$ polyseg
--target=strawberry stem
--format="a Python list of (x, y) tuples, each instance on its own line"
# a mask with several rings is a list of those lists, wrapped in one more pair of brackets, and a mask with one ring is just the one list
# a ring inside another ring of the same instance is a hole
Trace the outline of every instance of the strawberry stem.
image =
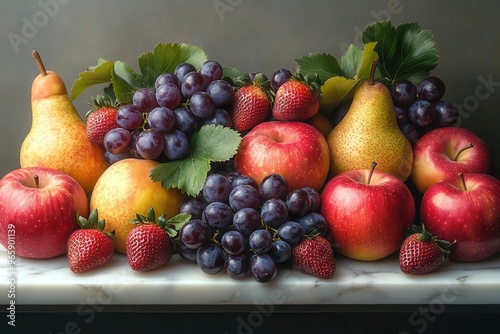
[(368, 177), (367, 184), (370, 184), (372, 176), (377, 165), (377, 163), (376, 162), (372, 162)]
[(45, 67), (41, 58), (37, 50), (33, 50), (32, 55), (36, 62), (42, 76), (46, 76), (47, 74)]
[(468, 191), (465, 181), (465, 179), (463, 173), (458, 173), (458, 177), (460, 178), (462, 186), (464, 190), (464, 191)]
[(473, 147), (474, 146), (472, 142), (470, 142), (470, 143), (459, 150), (453, 160), (453, 161), (457, 161), (457, 160), (461, 153)]

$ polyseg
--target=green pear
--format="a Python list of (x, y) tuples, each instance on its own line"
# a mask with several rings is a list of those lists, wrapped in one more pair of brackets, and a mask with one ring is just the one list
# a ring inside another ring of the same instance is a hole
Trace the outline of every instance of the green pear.
[(349, 170), (362, 169), (368, 169), (374, 160), (377, 164), (377, 169), (394, 175), (404, 182), (409, 176), (412, 168), (413, 158), (412, 146), (403, 133), (399, 129), (395, 115), (395, 110), (390, 91), (384, 84), (374, 81), (375, 70), (378, 63), (378, 59), (372, 63), (370, 78), (360, 83), (354, 93), (352, 102), (347, 113), (337, 126), (331, 131), (327, 138), (331, 156), (330, 173), (333, 176)]
[(85, 124), (70, 100), (64, 83), (61, 77), (53, 71), (46, 70), (36, 49), (33, 54), (41, 73), (33, 80), (31, 94), (32, 116), (32, 126), (21, 147), (20, 154), (20, 167), (29, 167), (33, 166), (46, 167), (62, 171), (74, 178), (87, 193), (91, 192), (101, 174), (106, 170), (107, 165), (104, 159), (104, 151), (103, 147), (91, 143), (86, 135)]

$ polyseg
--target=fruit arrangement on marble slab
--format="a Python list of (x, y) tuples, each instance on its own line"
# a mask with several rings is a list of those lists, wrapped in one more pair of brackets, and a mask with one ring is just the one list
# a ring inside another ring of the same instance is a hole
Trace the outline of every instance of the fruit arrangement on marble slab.
[[(70, 271), (106, 270), (106, 264), (116, 256), (126, 256), (132, 271), (149, 271), (168, 267), (169, 260), (176, 255), (208, 275), (225, 274), (236, 280), (252, 277), (263, 284), (274, 280), (279, 269), (289, 267), (322, 279), (335, 279), (335, 261), (341, 256), (361, 261), (376, 261), (398, 252), (402, 274), (419, 275), (438, 270), (443, 261), (470, 262), (484, 260), (500, 251), (500, 181), (491, 175), (491, 152), (483, 138), (458, 125), (460, 115), (454, 102), (445, 99), (445, 83), (432, 73), (439, 60), (432, 33), (413, 22), (393, 27), (389, 20), (368, 25), (363, 34), (363, 47), (351, 45), (339, 61), (329, 53), (314, 53), (298, 58), (294, 69), (280, 68), (269, 75), (261, 72), (246, 73), (209, 58), (200, 46), (162, 43), (138, 57), (139, 73), (123, 61), (98, 59), (97, 65), (87, 68), (73, 83), (69, 92), (58, 74), (45, 68), (51, 60), (43, 61), (36, 50), (33, 55), (40, 72), (32, 84), (32, 127), (20, 148), (20, 167), (0, 179), (0, 241), (9, 254), (36, 259), (67, 256)], [(86, 97), (91, 108), (82, 120), (72, 102), (94, 84), (104, 87), (99, 95)], [(11, 231), (15, 231), (15, 243), (9, 242)]]

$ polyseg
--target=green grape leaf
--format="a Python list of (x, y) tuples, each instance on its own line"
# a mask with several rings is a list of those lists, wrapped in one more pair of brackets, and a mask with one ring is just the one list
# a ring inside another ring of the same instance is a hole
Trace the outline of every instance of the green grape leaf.
[(186, 62), (192, 64), (195, 68), (199, 69), (206, 60), (207, 62), (207, 56), (202, 48), (195, 46), (182, 43), (183, 44), (170, 44), (158, 43), (153, 50), (145, 53), (138, 57), (138, 62), (145, 86), (153, 89), (156, 78), (163, 73), (173, 73), (177, 65)]
[(380, 59), (378, 67), (383, 82), (390, 85), (396, 81), (405, 79), (415, 83), (429, 75), (431, 70), (437, 66), (439, 56), (435, 47), (435, 42), (432, 32), (428, 30), (422, 29), (418, 23), (405, 23), (394, 28), (389, 20), (375, 23), (367, 27), (363, 32), (362, 39), (364, 43), (374, 42), (378, 43), (374, 50), (379, 54)]
[(115, 61), (113, 70), (112, 75), (111, 81), (113, 85), (115, 95), (120, 104), (128, 104), (132, 103), (132, 99), (134, 92), (140, 88), (146, 87), (144, 83), (143, 78), (138, 74), (124, 62), (120, 61)]
[[(371, 69), (372, 67), (373, 61), (379, 57), (378, 53), (374, 51), (377, 44), (376, 42), (372, 42), (364, 45), (364, 49), (361, 55), (360, 63), (358, 68), (357, 75), (354, 77), (359, 80), (365, 80), (370, 78)], [(375, 81), (377, 78), (377, 71), (375, 74)]]
[(295, 60), (298, 65), (298, 71), (302, 74), (307, 75), (311, 77), (318, 76), (322, 83), (332, 77), (337, 76), (343, 75), (341, 68), (336, 58), (332, 55), (325, 53), (312, 53), (307, 56), (304, 56)]
[(236, 152), (241, 140), (240, 134), (236, 131), (220, 125), (204, 125), (198, 132), (194, 134), (190, 142), (190, 148), (191, 152), (189, 156), (181, 160), (163, 163), (154, 167), (150, 174), (151, 179), (156, 182), (160, 182), (164, 188), (177, 188), (190, 196), (196, 196), (201, 190), (207, 175), (210, 169), (211, 162), (217, 162), (226, 161), (233, 157)]
[(89, 67), (85, 72), (80, 73), (79, 78), (75, 80), (70, 91), (70, 100), (74, 100), (84, 91), (91, 86), (99, 84), (103, 84), (111, 82), (112, 73), (115, 62), (99, 58), (96, 66)]
[(341, 66), (342, 72), (346, 78), (356, 78), (361, 60), (362, 55), (363, 51), (362, 49), (355, 45), (351, 44), (346, 51), (341, 57)]

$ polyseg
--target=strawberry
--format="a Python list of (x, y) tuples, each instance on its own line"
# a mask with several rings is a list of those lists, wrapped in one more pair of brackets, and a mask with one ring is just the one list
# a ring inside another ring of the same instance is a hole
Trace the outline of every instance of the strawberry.
[(452, 244), (444, 240), (440, 240), (435, 236), (431, 235), (423, 226), (421, 227), (416, 225), (412, 227), (415, 232), (405, 239), (400, 249), (399, 258), (399, 265), (402, 272), (406, 274), (419, 275), (431, 272), (439, 268), (445, 258), (449, 253), (448, 249)]
[(253, 83), (248, 84), (248, 79), (245, 85), (238, 89), (234, 95), (232, 107), (230, 113), (234, 125), (234, 129), (241, 132), (244, 131), (249, 130), (258, 124), (263, 122), (268, 118), (270, 111), (270, 101), (267, 88), (268, 81), (263, 81), (262, 76), (258, 75)]
[(174, 245), (171, 238), (176, 235), (179, 228), (190, 219), (190, 215), (181, 213), (167, 221), (165, 213), (155, 219), (155, 213), (153, 208), (149, 208), (147, 217), (137, 214), (137, 218), (132, 220), (132, 223), (137, 224), (128, 234), (126, 240), (126, 250), (127, 260), (131, 268), (136, 271), (146, 271), (156, 269), (166, 264), (170, 259), (174, 252)]
[(116, 119), (117, 107), (117, 103), (112, 101), (103, 95), (100, 95), (95, 98), (93, 98), (90, 104), (93, 108), (93, 110), (89, 111), (86, 116), (86, 132), (87, 136), (92, 143), (100, 145), (103, 145), (103, 140), (106, 133), (110, 130), (119, 127)]
[(281, 85), (275, 95), (274, 104), (272, 111), (272, 116), (278, 120), (285, 121), (303, 121), (308, 119), (317, 114), (320, 105), (318, 93), (319, 92), (318, 83), (310, 81), (309, 77), (303, 76), (299, 74)]
[(105, 220), (98, 220), (98, 209), (94, 209), (90, 214), (88, 219), (81, 216), (78, 217), (78, 223), (82, 229), (77, 230), (71, 234), (68, 240), (68, 248), (67, 255), (70, 268), (73, 272), (78, 273), (98, 268), (110, 261), (114, 253), (114, 246), (112, 238), (115, 231), (108, 232), (104, 232), (105, 224)]
[(320, 235), (315, 235), (310, 237), (306, 236), (302, 241), (293, 248), (292, 253), (292, 259), (294, 267), (298, 270), (307, 274), (326, 279), (331, 278), (335, 274), (336, 266), (333, 251), (329, 241)]

